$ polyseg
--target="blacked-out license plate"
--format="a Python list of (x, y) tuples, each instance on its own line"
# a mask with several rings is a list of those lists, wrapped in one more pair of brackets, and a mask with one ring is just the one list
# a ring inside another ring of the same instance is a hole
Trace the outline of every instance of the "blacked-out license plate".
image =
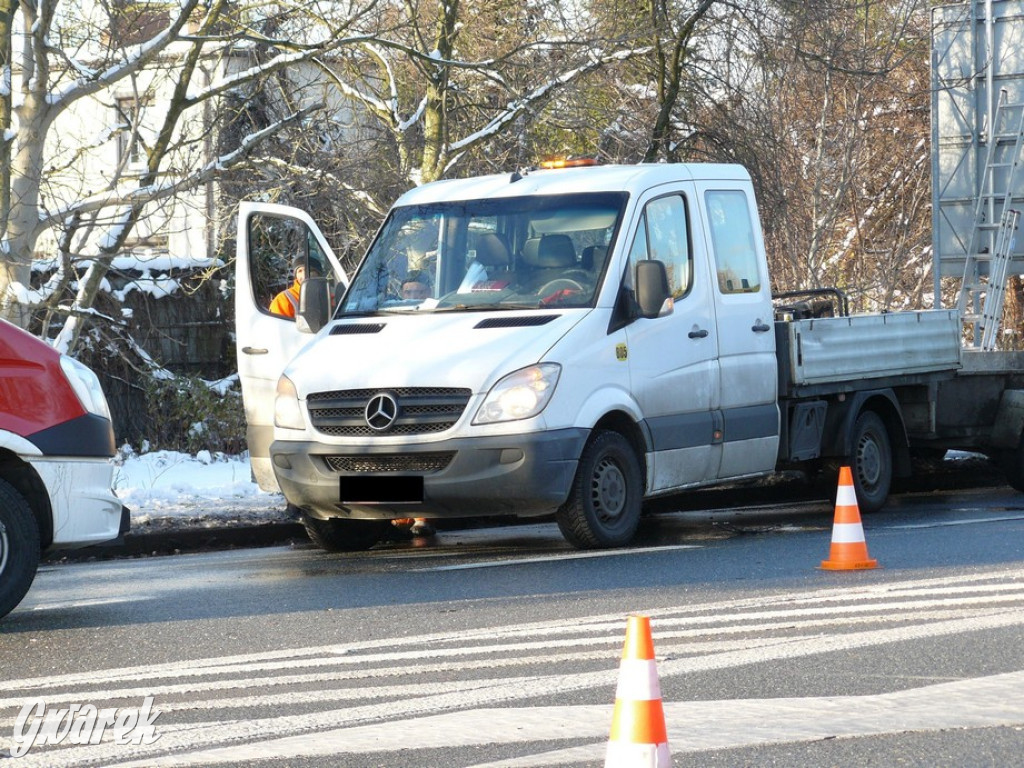
[(340, 503), (419, 503), (423, 501), (423, 476), (341, 476), (340, 481)]

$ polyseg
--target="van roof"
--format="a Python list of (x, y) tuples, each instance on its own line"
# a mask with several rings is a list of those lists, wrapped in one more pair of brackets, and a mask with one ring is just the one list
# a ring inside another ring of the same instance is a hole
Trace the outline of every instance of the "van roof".
[(502, 174), (433, 182), (408, 191), (396, 201), (395, 206), (402, 206), (462, 200), (561, 194), (580, 192), (623, 191), (637, 193), (659, 184), (690, 180), (732, 180), (749, 181), (750, 175), (742, 165), (733, 164), (682, 163), (593, 166), (545, 170), (534, 170), (521, 174)]

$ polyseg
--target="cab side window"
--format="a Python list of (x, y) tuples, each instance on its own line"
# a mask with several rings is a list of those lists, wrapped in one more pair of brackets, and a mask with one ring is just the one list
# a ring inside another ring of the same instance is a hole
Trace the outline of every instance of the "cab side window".
[(657, 259), (665, 264), (672, 296), (677, 299), (685, 295), (691, 289), (693, 272), (686, 201), (682, 195), (670, 195), (650, 202), (646, 206), (630, 251), (630, 274), (640, 259)]
[(294, 259), (305, 252), (307, 241), (311, 238), (302, 222), (290, 218), (258, 213), (249, 218), (247, 235), (249, 239), (248, 248), (250, 263), (251, 285), (256, 305), (266, 312), (270, 303), (276, 294), (292, 284)]
[(755, 293), (762, 287), (748, 201), (745, 193), (739, 190), (706, 192), (706, 202), (719, 289), (722, 294)]
[[(309, 274), (317, 274), (327, 279), (329, 293), (333, 296), (336, 281), (336, 277), (329, 261), (312, 231), (301, 221), (293, 218), (262, 213), (256, 213), (249, 218), (247, 231), (251, 284), (255, 303), (263, 313), (276, 314), (270, 307), (276, 297), (294, 284), (296, 277), (296, 267), (300, 264), (310, 267)], [(294, 312), (289, 317), (294, 318)]]

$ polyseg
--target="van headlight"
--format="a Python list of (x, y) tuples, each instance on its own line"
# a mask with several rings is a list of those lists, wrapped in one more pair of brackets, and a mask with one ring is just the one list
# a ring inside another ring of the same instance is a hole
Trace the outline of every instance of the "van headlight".
[(275, 426), (283, 428), (301, 430), (305, 429), (305, 423), (296, 389), (292, 381), (287, 376), (281, 376), (277, 384), (274, 411), (274, 422)]
[(61, 355), (60, 364), (66, 379), (74, 391), (84, 409), (90, 413), (111, 420), (109, 408), (99, 380), (95, 373), (89, 368), (80, 362), (65, 355)]
[(532, 418), (542, 412), (553, 395), (560, 373), (561, 366), (553, 363), (543, 363), (516, 371), (500, 379), (491, 389), (473, 420), (473, 424), (484, 424)]

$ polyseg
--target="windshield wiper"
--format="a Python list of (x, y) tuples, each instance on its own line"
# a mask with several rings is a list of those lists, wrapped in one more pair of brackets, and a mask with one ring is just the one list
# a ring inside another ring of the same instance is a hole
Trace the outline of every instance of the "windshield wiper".
[(384, 314), (381, 310), (360, 310), (358, 311), (347, 311), (341, 312), (333, 317), (332, 320), (368, 317), (375, 317)]
[(524, 310), (529, 310), (538, 309), (540, 306), (536, 303), (512, 303), (490, 304), (458, 304), (435, 307), (432, 311), (437, 312), (463, 311), (468, 312), (493, 311)]

